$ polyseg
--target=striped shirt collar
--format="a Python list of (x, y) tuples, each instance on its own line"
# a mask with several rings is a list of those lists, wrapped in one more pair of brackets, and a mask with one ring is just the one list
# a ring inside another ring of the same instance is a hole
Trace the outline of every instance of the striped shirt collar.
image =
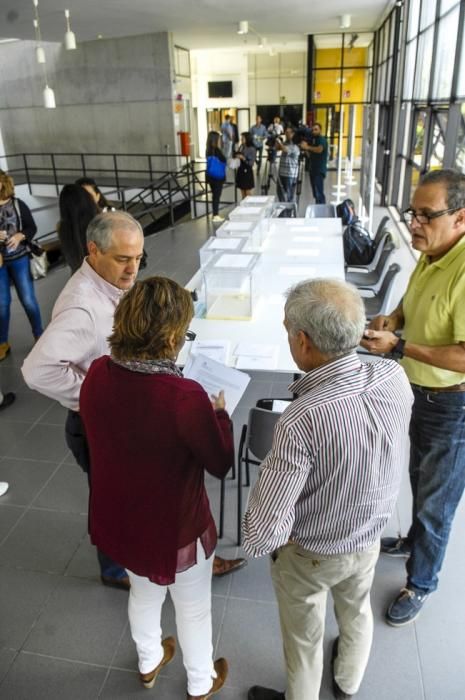
[(313, 370), (310, 371), (292, 383), (289, 387), (289, 391), (300, 396), (308, 392), (321, 385), (332, 381), (339, 376), (343, 376), (361, 369), (361, 362), (355, 351), (351, 352), (326, 363)]

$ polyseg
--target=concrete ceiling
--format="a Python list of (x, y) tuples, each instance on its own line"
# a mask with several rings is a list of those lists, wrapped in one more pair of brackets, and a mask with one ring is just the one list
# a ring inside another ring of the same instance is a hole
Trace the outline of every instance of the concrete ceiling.
[[(386, 11), (395, 4), (394, 0), (325, 0), (294, 0), (288, 6), (285, 0), (174, 0), (39, 0), (39, 12), (43, 41), (62, 41), (65, 29), (64, 8), (70, 9), (71, 25), (78, 42), (102, 38), (118, 37), (164, 31), (173, 31), (177, 43), (192, 49), (242, 46), (249, 47), (258, 45), (258, 35), (265, 37), (269, 44), (280, 45), (303, 40), (308, 33), (339, 33), (340, 15), (351, 13), (351, 28), (344, 31), (364, 32), (377, 28)], [(34, 39), (34, 32), (32, 22), (34, 15), (33, 0), (0, 0), (0, 38)], [(255, 32), (244, 37), (236, 34), (239, 20), (247, 20)]]

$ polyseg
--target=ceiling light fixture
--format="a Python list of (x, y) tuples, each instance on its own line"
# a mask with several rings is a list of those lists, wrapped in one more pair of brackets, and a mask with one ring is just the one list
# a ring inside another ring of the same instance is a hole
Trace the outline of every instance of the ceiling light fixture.
[(48, 86), (48, 81), (45, 52), (41, 44), (42, 40), (41, 36), (40, 23), (38, 8), (38, 0), (32, 0), (35, 12), (35, 17), (33, 21), (37, 43), (36, 50), (36, 58), (37, 62), (43, 65), (45, 81), (45, 87), (43, 91), (43, 99), (44, 107), (48, 109), (55, 109), (56, 107), (55, 97), (53, 89)]
[(340, 23), (339, 27), (342, 29), (346, 29), (350, 27), (351, 25), (351, 15), (347, 14), (345, 14), (340, 16)]
[(65, 9), (65, 13), (66, 25), (67, 29), (64, 38), (64, 43), (66, 50), (76, 50), (76, 38), (74, 32), (71, 31), (70, 24), (70, 13), (68, 9)]
[(242, 35), (244, 34), (248, 34), (249, 30), (249, 26), (248, 21), (240, 21), (239, 24), (238, 28), (237, 33)]

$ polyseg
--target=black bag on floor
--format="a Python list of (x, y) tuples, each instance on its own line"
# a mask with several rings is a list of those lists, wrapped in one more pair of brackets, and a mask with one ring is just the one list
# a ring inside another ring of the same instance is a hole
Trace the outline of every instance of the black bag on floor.
[(344, 259), (346, 264), (355, 266), (360, 265), (366, 265), (372, 262), (375, 252), (375, 248), (374, 243), (368, 231), (363, 227), (358, 219), (356, 219), (347, 226), (343, 234)]

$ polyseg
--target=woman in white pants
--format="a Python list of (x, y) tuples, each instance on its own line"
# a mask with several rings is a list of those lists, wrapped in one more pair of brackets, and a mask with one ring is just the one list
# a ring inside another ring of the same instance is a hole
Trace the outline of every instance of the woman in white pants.
[(221, 479), (225, 476), (233, 461), (233, 444), (229, 417), (225, 410), (223, 393), (210, 399), (200, 385), (184, 378), (174, 362), (184, 342), (196, 336), (187, 329), (194, 313), (191, 295), (174, 281), (158, 276), (137, 283), (122, 298), (115, 312), (113, 333), (109, 339), (112, 357), (102, 357), (91, 365), (80, 392), (80, 411), (88, 441), (92, 466), (89, 523), (92, 542), (121, 564), (128, 572), (131, 584), (128, 610), (132, 635), (137, 648), (141, 681), (146, 688), (152, 687), (160, 671), (175, 655), (174, 637), (162, 638), (160, 622), (162, 605), (169, 590), (175, 608), (177, 632), (187, 676), (187, 696), (189, 700), (207, 700), (222, 687), (227, 676), (226, 659), (212, 660), (211, 587), (212, 565), (217, 536), (204, 485), (204, 470)]

